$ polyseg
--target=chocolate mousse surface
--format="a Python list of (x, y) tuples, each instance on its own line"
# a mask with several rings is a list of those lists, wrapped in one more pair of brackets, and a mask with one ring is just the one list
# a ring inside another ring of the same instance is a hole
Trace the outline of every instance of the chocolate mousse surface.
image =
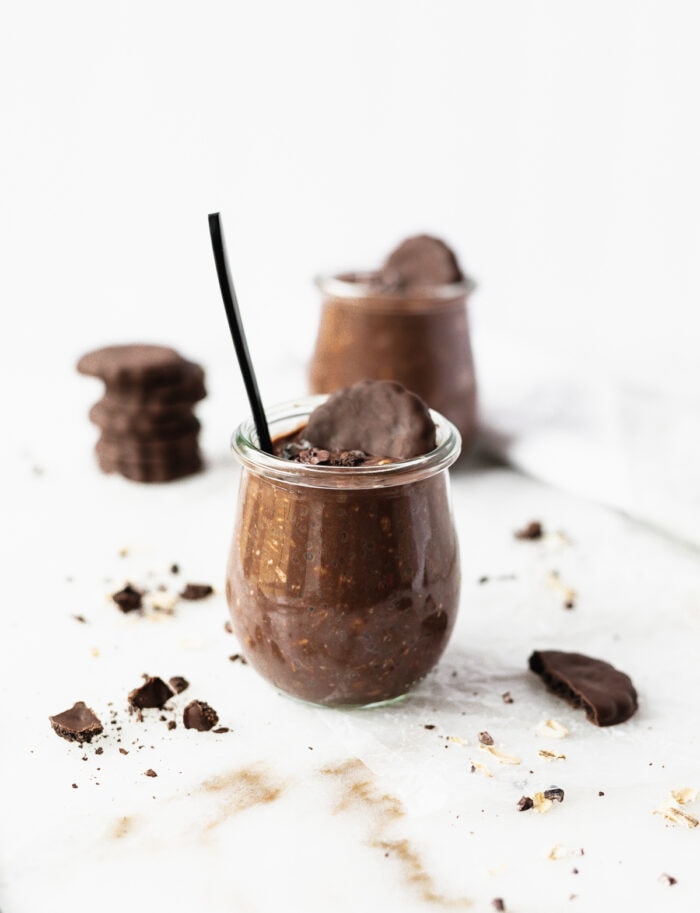
[(352, 454), (363, 453), (395, 460), (407, 459), (432, 451), (436, 445), (435, 426), (427, 406), (421, 399), (398, 382), (365, 380), (337, 391), (313, 411), (303, 432), (303, 437), (312, 447), (345, 454), (346, 463), (338, 462), (334, 465), (353, 465)]
[(406, 239), (387, 257), (377, 276), (378, 281), (388, 290), (393, 289), (405, 291), (461, 282), (464, 276), (455, 254), (447, 244), (438, 238), (427, 235), (417, 235)]
[(616, 725), (629, 719), (638, 709), (637, 693), (630, 678), (607, 662), (578, 653), (553, 650), (534, 651), (529, 659), (529, 667), (536, 674), (541, 677), (548, 689), (574, 707), (583, 707), (587, 717), (594, 724), (600, 726)]

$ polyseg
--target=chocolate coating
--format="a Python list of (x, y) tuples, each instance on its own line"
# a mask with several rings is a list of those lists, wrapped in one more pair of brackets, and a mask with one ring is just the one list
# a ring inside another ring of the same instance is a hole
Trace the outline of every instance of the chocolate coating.
[(529, 667), (536, 674), (541, 677), (549, 691), (562, 698), (573, 707), (583, 707), (587, 717), (594, 724), (600, 726), (616, 725), (630, 718), (638, 708), (637, 694), (630, 678), (607, 662), (578, 653), (550, 650), (533, 652), (529, 659)]
[(192, 413), (192, 403), (187, 403), (181, 407), (163, 407), (149, 413), (143, 410), (131, 411), (112, 408), (103, 399), (93, 405), (89, 414), (90, 420), (109, 436), (121, 435), (138, 437), (142, 439), (154, 437), (159, 438), (200, 431), (200, 422)]
[(184, 708), (183, 715), (183, 722), (186, 729), (195, 729), (199, 731), (210, 731), (218, 722), (219, 716), (214, 709), (204, 701), (197, 700), (193, 700)]
[(153, 384), (168, 383), (180, 380), (183, 375), (183, 368), (189, 363), (173, 349), (165, 346), (145, 344), (127, 344), (107, 346), (87, 353), (80, 358), (77, 364), (77, 370), (83, 374), (100, 378), (110, 387), (116, 389), (128, 389), (134, 386), (140, 387), (145, 384)]
[(429, 452), (436, 447), (435, 427), (427, 407), (421, 399), (397, 382), (364, 380), (334, 393), (310, 415), (304, 434), (312, 446), (341, 451), (361, 450), (374, 455), (401, 460)]
[(154, 708), (162, 709), (169, 699), (173, 697), (173, 691), (161, 678), (148, 676), (142, 685), (130, 692), (128, 696), (128, 701), (130, 706), (137, 709)]
[(102, 723), (92, 709), (83, 702), (78, 700), (70, 709), (49, 718), (51, 725), (57, 735), (69, 741), (90, 742), (94, 736), (102, 733), (103, 729)]
[(378, 276), (384, 286), (401, 290), (430, 287), (460, 282), (464, 277), (454, 253), (441, 239), (426, 235), (418, 235), (406, 239), (388, 256)]

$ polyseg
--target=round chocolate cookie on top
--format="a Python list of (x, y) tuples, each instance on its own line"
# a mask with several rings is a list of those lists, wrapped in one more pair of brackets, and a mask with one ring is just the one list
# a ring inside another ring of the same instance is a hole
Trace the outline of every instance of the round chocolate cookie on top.
[(362, 451), (375, 456), (403, 460), (429, 452), (436, 447), (435, 426), (427, 406), (419, 397), (395, 381), (364, 380), (336, 392), (312, 412), (303, 435), (312, 446), (339, 451)]

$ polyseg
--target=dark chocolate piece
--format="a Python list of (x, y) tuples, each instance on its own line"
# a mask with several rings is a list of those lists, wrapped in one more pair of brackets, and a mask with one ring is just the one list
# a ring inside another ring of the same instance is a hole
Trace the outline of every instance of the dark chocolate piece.
[(426, 235), (418, 235), (406, 239), (388, 256), (379, 274), (380, 282), (387, 290), (408, 291), (412, 289), (428, 288), (462, 281), (464, 277), (453, 251), (440, 239)]
[(520, 811), (526, 811), (532, 809), (534, 805), (533, 799), (531, 797), (523, 795), (519, 800), (517, 804), (517, 809)]
[(143, 591), (137, 589), (129, 583), (121, 590), (113, 594), (111, 599), (115, 602), (122, 612), (126, 613), (142, 609), (142, 603)]
[(514, 538), (521, 540), (538, 540), (542, 538), (544, 534), (544, 530), (540, 521), (530, 521), (527, 525), (514, 533)]
[(162, 709), (169, 699), (173, 697), (173, 692), (169, 686), (159, 677), (155, 677), (147, 676), (143, 684), (130, 692), (128, 696), (128, 701), (130, 706), (137, 709), (154, 708)]
[(151, 768), (149, 768), (144, 772), (146, 777), (157, 777), (157, 775), (156, 771)]
[(174, 693), (178, 694), (181, 693), (189, 687), (189, 683), (184, 677), (180, 676), (175, 676), (170, 678), (168, 683)]
[(498, 913), (505, 913), (506, 909), (505, 904), (502, 898), (498, 897), (492, 900), (492, 905), (494, 909)]
[(81, 701), (77, 701), (70, 709), (49, 718), (51, 725), (57, 735), (69, 741), (90, 742), (94, 736), (103, 732), (103, 725), (93, 710)]
[(187, 729), (195, 729), (199, 731), (207, 731), (212, 729), (218, 722), (218, 716), (215, 710), (205, 702), (197, 700), (193, 700), (184, 708), (183, 715), (183, 723)]
[(401, 460), (429, 452), (436, 446), (435, 427), (427, 407), (421, 399), (397, 382), (364, 380), (336, 392), (312, 412), (303, 435), (313, 447), (342, 451), (360, 451), (377, 456)]
[(492, 736), (486, 731), (481, 731), (478, 738), (480, 744), (487, 746), (494, 746), (494, 740)]
[(214, 590), (212, 586), (207, 584), (187, 583), (184, 588), (179, 594), (180, 598), (191, 601), (201, 600), (213, 594)]
[(607, 662), (577, 653), (550, 650), (533, 652), (529, 659), (529, 667), (536, 674), (541, 677), (549, 690), (569, 703), (572, 707), (583, 707), (587, 717), (594, 725), (605, 726), (619, 724), (630, 718), (638, 708), (637, 694), (630, 678)]

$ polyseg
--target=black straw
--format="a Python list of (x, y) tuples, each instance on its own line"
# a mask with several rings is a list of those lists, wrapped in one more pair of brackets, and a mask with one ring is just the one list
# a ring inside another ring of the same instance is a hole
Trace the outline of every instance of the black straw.
[(257, 431), (260, 449), (272, 455), (273, 449), (267, 422), (262, 403), (244, 332), (235, 291), (228, 264), (222, 226), (219, 213), (211, 213), (208, 217), (212, 246), (221, 293), (233, 341)]

